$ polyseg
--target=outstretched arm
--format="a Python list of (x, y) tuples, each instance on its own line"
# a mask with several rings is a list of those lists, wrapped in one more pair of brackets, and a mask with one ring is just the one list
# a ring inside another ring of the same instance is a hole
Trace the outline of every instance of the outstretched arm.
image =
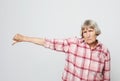
[(20, 34), (16, 34), (13, 38), (14, 41), (12, 45), (13, 45), (20, 42), (28, 42), (36, 44), (43, 46), (44, 46), (45, 42), (45, 39), (41, 38), (33, 37), (25, 36)]

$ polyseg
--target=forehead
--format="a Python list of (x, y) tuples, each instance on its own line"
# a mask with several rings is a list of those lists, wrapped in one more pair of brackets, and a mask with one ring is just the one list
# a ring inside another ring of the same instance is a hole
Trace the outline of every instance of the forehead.
[(82, 26), (82, 31), (87, 30), (91, 30), (92, 28), (92, 30), (96, 29), (92, 26), (84, 26), (83, 28)]

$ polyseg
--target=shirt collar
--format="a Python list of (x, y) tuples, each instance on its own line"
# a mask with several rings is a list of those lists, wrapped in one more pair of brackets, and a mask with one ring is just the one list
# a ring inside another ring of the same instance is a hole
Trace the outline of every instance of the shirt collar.
[[(102, 43), (98, 40), (97, 39), (98, 42), (94, 49), (98, 47), (101, 47), (102, 45)], [(86, 46), (87, 47), (89, 48), (89, 45), (85, 42), (83, 38), (81, 38), (81, 43), (84, 43)]]

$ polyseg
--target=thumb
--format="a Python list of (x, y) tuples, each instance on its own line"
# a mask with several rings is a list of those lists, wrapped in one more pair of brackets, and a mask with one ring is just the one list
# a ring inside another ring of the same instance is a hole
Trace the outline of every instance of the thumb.
[(11, 44), (14, 45), (19, 42), (15, 41)]

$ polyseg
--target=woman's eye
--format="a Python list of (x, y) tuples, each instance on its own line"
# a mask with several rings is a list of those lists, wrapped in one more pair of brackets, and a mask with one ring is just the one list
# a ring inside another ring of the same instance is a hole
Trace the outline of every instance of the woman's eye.
[(83, 31), (83, 33), (86, 33), (86, 31)]
[(93, 32), (93, 30), (89, 30), (89, 32)]

